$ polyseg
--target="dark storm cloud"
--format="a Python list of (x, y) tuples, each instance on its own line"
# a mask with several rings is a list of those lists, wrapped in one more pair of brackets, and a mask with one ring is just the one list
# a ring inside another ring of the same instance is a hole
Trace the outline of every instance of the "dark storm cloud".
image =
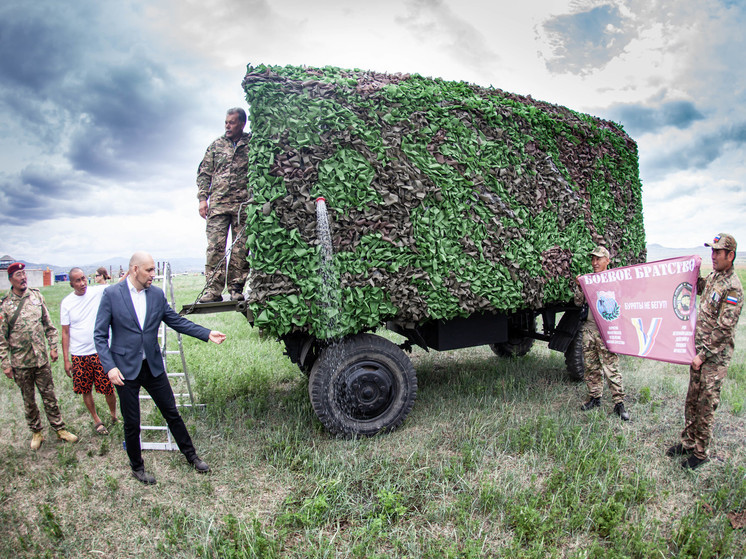
[(84, 34), (82, 28), (71, 32), (70, 23), (82, 20), (80, 10), (85, 3), (64, 3), (60, 2), (44, 3), (15, 2), (11, 0), (0, 7), (0, 52), (3, 62), (0, 66), (4, 94), (19, 88), (24, 91), (35, 92), (45, 91), (52, 85), (58, 85), (70, 68), (70, 63), (80, 58), (84, 48)]
[(669, 173), (690, 170), (699, 170), (704, 169), (728, 152), (735, 150), (743, 151), (746, 147), (746, 121), (725, 126), (714, 132), (695, 137), (688, 143), (666, 152), (654, 155), (646, 160), (643, 166), (643, 171), (646, 177), (652, 179), (658, 179)]
[(28, 167), (17, 175), (0, 174), (0, 202), (2, 202), (0, 213), (0, 219), (6, 225), (18, 225), (35, 221), (71, 215), (79, 215), (79, 209), (69, 200), (75, 196), (66, 176), (57, 174), (48, 170), (37, 167)]
[[(0, 10), (0, 108), (2, 118), (12, 122), (14, 129), (25, 131), (23, 142), (38, 146), (40, 154), (51, 155), (66, 162), (70, 175), (57, 180), (76, 181), (80, 172), (90, 175), (91, 182), (109, 178), (145, 178), (162, 158), (178, 155), (180, 116), (188, 112), (194, 96), (177, 82), (169, 68), (170, 61), (155, 59), (152, 53), (158, 50), (146, 30), (135, 26), (126, 4), (80, 0), (75, 2), (8, 2)], [(12, 182), (31, 188), (41, 196), (52, 193), (53, 183), (28, 184), (26, 175), (18, 175)]]
[(650, 132), (656, 132), (663, 128), (670, 126), (680, 129), (686, 129), (694, 123), (705, 118), (695, 105), (688, 101), (680, 100), (663, 103), (657, 106), (652, 106), (637, 104), (621, 104), (613, 105), (604, 111), (604, 117), (622, 124), (627, 132), (634, 137)]
[(554, 55), (546, 64), (549, 71), (558, 73), (567, 72), (578, 74), (583, 74), (606, 65), (609, 61), (618, 56), (635, 36), (635, 31), (616, 6), (605, 4), (581, 12), (556, 16), (546, 21), (543, 27), (548, 36)]

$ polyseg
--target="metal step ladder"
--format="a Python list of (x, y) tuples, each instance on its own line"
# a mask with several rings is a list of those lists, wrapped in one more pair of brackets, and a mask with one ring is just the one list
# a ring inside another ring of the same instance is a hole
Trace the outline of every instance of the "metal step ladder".
[[(164, 370), (170, 380), (175, 379), (179, 385), (183, 385), (178, 393), (172, 384), (177, 407), (205, 408), (205, 404), (195, 404), (194, 394), (192, 390), (185, 358), (181, 333), (176, 332), (178, 349), (168, 350), (168, 326), (162, 322), (159, 328), (159, 339), (163, 362)], [(167, 426), (153, 426), (141, 424), (141, 449), (146, 450), (168, 450), (172, 451), (179, 450)], [(163, 290), (169, 305), (173, 309), (175, 308), (174, 289), (170, 263), (164, 262), (161, 274), (157, 275), (153, 281), (163, 281)], [(142, 441), (142, 431), (165, 431), (166, 442), (158, 442)], [(183, 372), (169, 372), (168, 363), (168, 356), (179, 354)], [(148, 393), (139, 395), (140, 400), (152, 400)], [(182, 392), (185, 387), (186, 392)]]

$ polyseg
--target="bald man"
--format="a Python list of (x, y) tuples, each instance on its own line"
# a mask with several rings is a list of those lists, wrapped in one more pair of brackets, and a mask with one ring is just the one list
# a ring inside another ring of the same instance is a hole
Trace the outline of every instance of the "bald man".
[[(102, 365), (118, 394), (123, 419), (126, 448), (133, 476), (143, 484), (156, 484), (155, 476), (145, 470), (140, 447), (140, 416), (139, 393), (141, 386), (147, 391), (163, 416), (180, 450), (192, 466), (200, 473), (209, 472), (209, 466), (198, 457), (189, 434), (176, 406), (172, 389), (165, 371), (158, 341), (158, 332), (161, 321), (180, 333), (219, 344), (225, 340), (225, 333), (211, 331), (180, 316), (169, 306), (162, 290), (152, 285), (156, 268), (153, 258), (145, 252), (136, 252), (130, 259), (127, 279), (104, 291), (97, 315), (94, 336), (95, 345)], [(109, 328), (111, 328), (111, 342), (109, 345)]]

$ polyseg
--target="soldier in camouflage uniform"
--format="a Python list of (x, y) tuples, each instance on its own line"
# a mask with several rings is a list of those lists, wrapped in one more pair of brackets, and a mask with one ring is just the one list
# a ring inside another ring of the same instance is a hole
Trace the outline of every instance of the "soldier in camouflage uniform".
[[(242, 300), (244, 287), (249, 273), (246, 244), (247, 238), (245, 206), (249, 196), (247, 184), (248, 164), (248, 142), (251, 135), (243, 131), (246, 124), (246, 113), (241, 107), (227, 110), (225, 125), (226, 133), (209, 146), (199, 168), (197, 180), (200, 217), (206, 219), (207, 246), (205, 271), (206, 279), (206, 292), (199, 302), (221, 301), (223, 288), (227, 285), (232, 300)], [(232, 237), (232, 246), (226, 279), (224, 257), (229, 229)]]
[[(592, 314), (590, 311), (581, 331), (585, 371), (584, 375), (588, 391), (589, 399), (581, 406), (581, 410), (586, 411), (601, 405), (604, 379), (605, 377), (612, 394), (612, 400), (615, 404), (613, 411), (624, 421), (628, 421), (630, 417), (624, 406), (625, 393), (622, 384), (622, 377), (618, 370), (619, 356), (607, 349)], [(604, 246), (597, 246), (591, 253), (591, 262), (594, 273), (606, 271), (610, 262), (610, 254)], [(575, 305), (582, 306), (585, 302), (585, 298), (579, 283), (575, 290)]]
[(16, 382), (22, 392), (27, 423), (32, 433), (31, 449), (37, 450), (43, 441), (42, 428), (39, 411), (36, 404), (34, 386), (38, 387), (48, 421), (60, 439), (70, 442), (77, 442), (77, 437), (66, 430), (59, 409), (54, 389), (52, 374), (48, 359), (46, 343), (49, 343), (49, 354), (53, 362), (57, 360), (57, 346), (58, 336), (41, 293), (36, 289), (28, 288), (24, 263), (12, 263), (7, 270), (12, 289), (0, 302), (0, 360), (5, 375)]
[(705, 278), (699, 278), (697, 284), (699, 296), (695, 337), (695, 347), (697, 354), (690, 365), (690, 377), (685, 406), (685, 426), (681, 434), (681, 442), (666, 451), (667, 456), (690, 455), (680, 465), (686, 469), (694, 469), (708, 461), (708, 445), (711, 439), (714, 421), (714, 413), (719, 404), (721, 387), (727, 373), (727, 369), (733, 354), (735, 333), (743, 303), (743, 288), (733, 266), (737, 245), (733, 236), (720, 232), (711, 243), (704, 244), (712, 249), (713, 271)]

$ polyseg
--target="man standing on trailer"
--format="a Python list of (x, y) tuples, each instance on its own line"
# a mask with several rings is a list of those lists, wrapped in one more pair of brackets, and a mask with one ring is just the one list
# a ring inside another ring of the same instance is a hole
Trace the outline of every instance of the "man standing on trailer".
[[(225, 134), (210, 144), (198, 170), (197, 183), (200, 216), (206, 220), (207, 245), (205, 271), (206, 282), (205, 293), (199, 302), (221, 302), (223, 289), (227, 285), (231, 300), (244, 300), (243, 292), (249, 271), (247, 256), (246, 204), (249, 197), (247, 184), (248, 166), (248, 143), (251, 136), (243, 131), (247, 121), (245, 110), (237, 107), (227, 110), (225, 122)], [(226, 279), (224, 256), (230, 228), (232, 244)]]
[(734, 237), (726, 233), (721, 233), (704, 246), (712, 248), (713, 271), (705, 278), (698, 278), (697, 291), (699, 296), (695, 337), (695, 347), (697, 354), (690, 365), (690, 377), (685, 406), (685, 424), (680, 443), (669, 448), (666, 453), (669, 457), (689, 455), (680, 465), (686, 469), (695, 469), (709, 461), (708, 450), (714, 423), (714, 413), (719, 404), (721, 388), (733, 354), (736, 329), (743, 303), (743, 288), (733, 266), (736, 255), (737, 244)]
[[(600, 407), (605, 378), (611, 391), (614, 404), (614, 412), (624, 421), (628, 421), (630, 417), (624, 406), (625, 393), (622, 384), (622, 377), (618, 370), (619, 356), (608, 350), (601, 336), (600, 332), (591, 312), (589, 312), (581, 331), (585, 371), (585, 377), (589, 398), (581, 407), (581, 411), (587, 411), (596, 407)], [(610, 253), (604, 246), (598, 246), (590, 253), (593, 272), (598, 273), (606, 271), (610, 262)], [(579, 281), (575, 291), (575, 304), (580, 307), (586, 302)]]

